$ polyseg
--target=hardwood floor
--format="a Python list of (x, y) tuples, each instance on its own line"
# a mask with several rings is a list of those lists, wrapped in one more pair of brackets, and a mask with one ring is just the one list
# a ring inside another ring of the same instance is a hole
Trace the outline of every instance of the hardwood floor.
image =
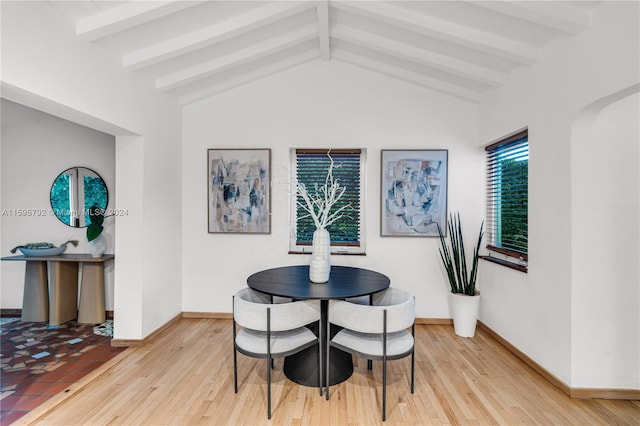
[[(332, 387), (330, 402), (320, 397), (317, 389), (300, 386), (286, 379), (282, 372), (282, 359), (277, 360), (272, 375), (273, 418), (267, 421), (265, 362), (238, 354), (239, 374), (239, 393), (233, 392), (233, 361), (231, 321), (216, 319), (181, 319), (148, 345), (128, 349), (92, 375), (23, 418), (16, 424), (81, 425), (113, 424), (136, 425), (189, 425), (202, 424), (225, 425), (381, 425), (381, 364), (375, 362), (373, 371), (366, 370), (366, 360), (354, 357), (354, 374), (347, 381)], [(414, 395), (409, 391), (410, 357), (388, 363), (387, 425), (427, 425), (431, 424), (500, 425), (640, 425), (640, 401), (592, 400), (571, 399), (518, 359), (481, 329), (472, 340), (455, 336), (450, 325), (417, 325), (416, 330), (416, 385)]]

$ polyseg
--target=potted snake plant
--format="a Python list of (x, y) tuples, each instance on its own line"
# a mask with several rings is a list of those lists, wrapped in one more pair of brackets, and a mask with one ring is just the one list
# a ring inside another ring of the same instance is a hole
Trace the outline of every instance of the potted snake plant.
[[(465, 250), (459, 213), (450, 214), (448, 226), (448, 243), (443, 231), (438, 224), (438, 230), (440, 241), (439, 253), (445, 269), (450, 287), (449, 299), (454, 325), (454, 330), (457, 335), (464, 337), (474, 337), (479, 308), (480, 294), (476, 287), (476, 283), (481, 242), (483, 237), (483, 223), (481, 224), (479, 233), (472, 257), (468, 259)], [(470, 267), (467, 260), (471, 260)]]

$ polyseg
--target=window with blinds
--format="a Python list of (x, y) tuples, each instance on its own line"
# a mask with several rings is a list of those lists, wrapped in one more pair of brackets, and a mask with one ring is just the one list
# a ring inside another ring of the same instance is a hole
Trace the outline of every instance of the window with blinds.
[(513, 263), (526, 271), (526, 263), (528, 259), (528, 160), (529, 156), (528, 139), (528, 131), (525, 130), (486, 147), (487, 161), (487, 218), (486, 222), (488, 242), (487, 248), (492, 256), (502, 255), (505, 263)]
[[(303, 183), (312, 193), (316, 184), (320, 186), (324, 184), (332, 159), (334, 165), (332, 173), (340, 185), (346, 188), (344, 194), (334, 208), (334, 210), (346, 205), (343, 216), (327, 228), (331, 238), (332, 253), (355, 254), (364, 254), (364, 248), (363, 238), (364, 232), (363, 208), (364, 196), (364, 157), (365, 153), (363, 149), (292, 149), (291, 153), (292, 161), (292, 187), (294, 191), (298, 181)], [(291, 197), (291, 206), (292, 232), (289, 251), (297, 253), (311, 252), (312, 239), (315, 226), (311, 217), (307, 217), (307, 213), (296, 204), (296, 197), (301, 200), (301, 196)]]

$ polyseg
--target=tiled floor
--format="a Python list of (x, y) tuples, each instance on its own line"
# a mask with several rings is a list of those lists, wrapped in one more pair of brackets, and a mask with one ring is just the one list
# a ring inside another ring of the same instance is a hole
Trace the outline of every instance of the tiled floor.
[(0, 402), (0, 426), (9, 425), (58, 393), (63, 392), (72, 384), (93, 370), (120, 353), (127, 348), (111, 346), (111, 321), (100, 326), (84, 325), (71, 321), (59, 326), (49, 327), (47, 323), (23, 323), (17, 318), (0, 318), (1, 334), (1, 349), (2, 359)]

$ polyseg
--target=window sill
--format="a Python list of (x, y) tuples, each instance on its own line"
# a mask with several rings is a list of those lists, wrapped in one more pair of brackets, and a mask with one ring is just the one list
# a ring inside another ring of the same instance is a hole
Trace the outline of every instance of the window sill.
[(527, 266), (514, 263), (507, 260), (501, 259), (491, 256), (480, 256), (481, 259), (504, 266), (508, 268), (516, 270), (521, 272), (528, 273), (528, 268)]
[[(337, 255), (347, 255), (360, 256), (364, 256), (367, 254), (365, 253), (347, 252), (343, 252), (342, 251), (338, 252), (332, 252), (331, 254), (332, 256)], [(313, 254), (309, 251), (289, 251), (288, 254), (301, 255), (310, 255)]]

